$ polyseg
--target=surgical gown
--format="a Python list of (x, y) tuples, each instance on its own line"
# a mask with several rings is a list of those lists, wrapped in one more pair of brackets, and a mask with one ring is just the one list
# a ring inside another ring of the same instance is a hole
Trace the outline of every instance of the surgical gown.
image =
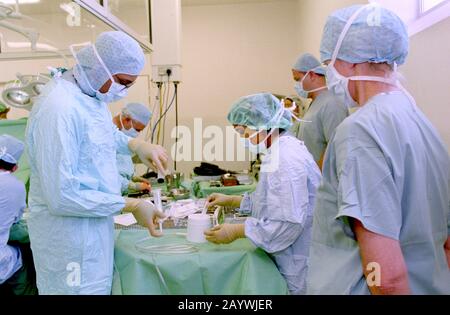
[(123, 154), (117, 153), (116, 158), (117, 162), (117, 166), (121, 184), (121, 190), (122, 194), (126, 194), (128, 191), (128, 186), (130, 182), (132, 179), (134, 172), (134, 166), (131, 155), (127, 154)]
[(116, 162), (116, 152), (130, 154), (128, 147), (128, 138), (113, 126), (111, 115), (106, 104), (84, 94), (77, 85), (62, 78), (57, 78), (46, 85), (33, 107), (26, 132), (26, 139), (31, 169), (29, 204), (30, 209), (29, 228), (30, 239), (36, 268), (39, 294), (110, 294), (112, 282), (113, 266), (114, 230), (113, 215), (118, 213), (126, 204), (120, 193), (120, 184)]
[(17, 223), (20, 219), (26, 206), (25, 202), (26, 198), (25, 185), (17, 179), (12, 174), (5, 172), (0, 172), (0, 284), (2, 284), (15, 274), (22, 266), (22, 260), (21, 253), (18, 247), (8, 245), (10, 230), (13, 224)]
[[(285, 277), (291, 294), (306, 294), (306, 277), (308, 269), (308, 262), (314, 205), (316, 189), (319, 185), (321, 176), (317, 165), (303, 143), (290, 134), (286, 133), (280, 136), (279, 140), (273, 144), (268, 153), (263, 159), (259, 181), (256, 189), (253, 193), (245, 195), (241, 203), (240, 212), (252, 214), (245, 222), (245, 235), (258, 247), (263, 249), (272, 256), (280, 272)], [(270, 172), (263, 172), (268, 165), (277, 165), (276, 169), (270, 166)]]
[(345, 105), (331, 92), (327, 90), (319, 94), (317, 98), (313, 101), (302, 119), (308, 122), (300, 122), (300, 126), (297, 135), (300, 140), (304, 141), (306, 146), (313, 156), (315, 161), (319, 162), (336, 128), (348, 115), (348, 111)]
[(445, 256), (444, 245), (449, 233), (449, 158), (447, 150), (433, 126), (418, 108), (402, 92), (375, 95), (368, 103), (346, 119), (338, 128), (327, 150), (323, 171), (323, 181), (318, 191), (315, 209), (308, 284), (308, 294), (370, 294), (364, 275), (358, 245), (348, 222), (348, 217), (357, 219), (370, 231), (399, 241), (408, 271), (410, 289), (413, 294), (450, 294), (450, 272)]

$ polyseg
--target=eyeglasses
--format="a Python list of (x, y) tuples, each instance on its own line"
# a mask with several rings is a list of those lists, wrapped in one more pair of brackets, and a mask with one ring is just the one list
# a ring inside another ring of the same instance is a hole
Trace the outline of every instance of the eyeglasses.
[(234, 127), (233, 125), (235, 132), (236, 132), (241, 136), (242, 136), (245, 138), (252, 138), (256, 136), (256, 134), (257, 134), (263, 130), (257, 130), (249, 129), (248, 127), (244, 127), (239, 125), (235, 125)]
[(114, 76), (113, 76), (117, 84), (118, 83), (122, 85), (126, 88), (128, 89), (129, 88), (134, 85), (136, 81), (134, 81), (130, 82), (129, 80), (125, 80), (118, 78), (120, 77)]
[(245, 128), (244, 128), (240, 126), (235, 126), (234, 129), (235, 133), (236, 132), (240, 135), (244, 135), (245, 133)]

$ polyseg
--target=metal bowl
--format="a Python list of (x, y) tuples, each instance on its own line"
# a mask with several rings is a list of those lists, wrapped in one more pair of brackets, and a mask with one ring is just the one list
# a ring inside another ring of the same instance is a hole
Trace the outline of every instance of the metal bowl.
[(190, 191), (186, 189), (182, 188), (179, 188), (175, 189), (171, 189), (170, 192), (170, 196), (174, 198), (175, 200), (179, 200), (186, 199), (190, 198)]

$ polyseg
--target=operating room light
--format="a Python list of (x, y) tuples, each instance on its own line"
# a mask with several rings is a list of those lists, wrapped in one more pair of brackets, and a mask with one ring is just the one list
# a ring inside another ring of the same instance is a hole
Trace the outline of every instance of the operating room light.
[[(9, 48), (19, 49), (20, 48), (29, 48), (31, 47), (31, 43), (27, 42), (8, 42), (6, 43)], [(44, 50), (52, 51), (56, 51), (59, 50), (55, 47), (51, 45), (42, 43), (37, 43), (36, 46), (36, 48)]]
[[(18, 3), (21, 4), (31, 4), (38, 3), (41, 1), (39, 0), (19, 0)], [(0, 3), (9, 4), (16, 4), (16, 0), (0, 0)]]

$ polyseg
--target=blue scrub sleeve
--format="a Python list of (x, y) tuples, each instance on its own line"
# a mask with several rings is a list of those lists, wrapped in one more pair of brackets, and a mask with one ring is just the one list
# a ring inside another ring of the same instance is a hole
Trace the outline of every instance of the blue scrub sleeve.
[(303, 226), (302, 224), (283, 221), (278, 221), (266, 218), (259, 219), (253, 218), (247, 218), (245, 225), (245, 234), (247, 238), (251, 240), (254, 245), (261, 248), (269, 253), (273, 253), (284, 250), (290, 246), (296, 241), (303, 231)]
[(48, 202), (49, 210), (53, 215), (83, 217), (101, 217), (110, 216), (120, 211), (125, 205), (125, 201), (123, 197), (119, 195), (104, 192), (91, 188), (96, 185), (91, 178), (83, 178), (77, 175), (76, 169), (78, 165), (79, 150), (83, 137), (80, 130), (82, 122), (75, 121), (79, 119), (75, 114), (66, 113), (65, 115), (54, 115), (48, 119), (53, 122), (40, 130), (40, 142), (35, 144), (37, 153), (35, 157), (37, 174), (42, 180), (42, 192), (46, 201)]
[(118, 154), (129, 155), (131, 156), (132, 153), (129, 148), (128, 145), (129, 141), (133, 138), (131, 138), (127, 136), (116, 127), (118, 126), (114, 126), (113, 129), (114, 137), (116, 145), (116, 149)]
[(292, 245), (302, 233), (307, 220), (309, 203), (308, 178), (305, 166), (299, 167), (297, 164), (294, 168), (288, 156), (280, 156), (280, 162), (277, 170), (263, 175), (256, 190), (251, 195), (253, 200), (252, 211), (252, 218), (247, 219), (245, 225), (245, 234), (255, 245), (262, 248), (268, 252), (272, 253), (283, 250)]
[(349, 138), (347, 140), (336, 147), (337, 156), (337, 161), (343, 161), (338, 167), (339, 184), (338, 187), (338, 215), (334, 218), (341, 219), (345, 233), (349, 236), (353, 238), (355, 237), (347, 219), (350, 217), (359, 220), (367, 230), (399, 241), (402, 220), (401, 209), (401, 197), (396, 188), (389, 166), (380, 149), (368, 139), (361, 141), (361, 139)]

